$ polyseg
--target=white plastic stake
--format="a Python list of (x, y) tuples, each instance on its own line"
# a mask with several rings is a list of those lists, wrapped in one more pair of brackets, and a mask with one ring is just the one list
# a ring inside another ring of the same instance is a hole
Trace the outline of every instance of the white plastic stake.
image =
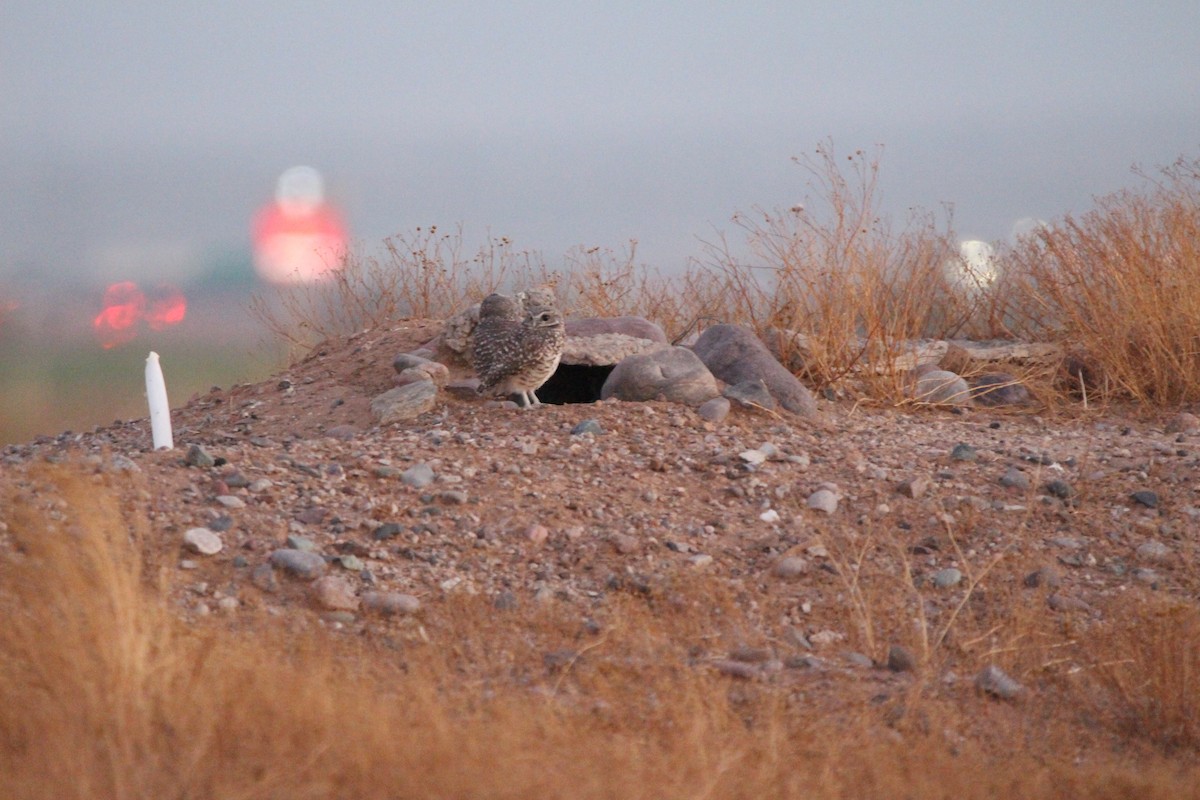
[(145, 375), (147, 399), (148, 399), (154, 449), (173, 449), (173, 440), (169, 406), (163, 374), (159, 362), (159, 355), (151, 350), (146, 361)]

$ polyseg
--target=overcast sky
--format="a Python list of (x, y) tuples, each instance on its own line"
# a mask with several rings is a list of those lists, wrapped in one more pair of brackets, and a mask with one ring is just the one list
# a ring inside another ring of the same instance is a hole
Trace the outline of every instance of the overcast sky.
[(164, 273), (247, 250), (251, 215), (271, 197), (278, 174), (297, 163), (321, 169), (361, 248), (371, 250), (390, 234), (420, 225), (464, 225), (471, 241), (493, 232), (555, 260), (573, 244), (620, 247), (636, 238), (644, 261), (670, 271), (682, 265), (740, 209), (784, 207), (805, 199), (805, 175), (791, 160), (830, 136), (839, 152), (882, 143), (884, 209), (902, 218), (905, 209), (954, 203), (957, 230), (965, 238), (1002, 239), (1020, 217), (1051, 218), (1088, 209), (1092, 197), (1134, 184), (1131, 164), (1157, 165), (1200, 152), (1200, 2), (1111, 3), (675, 2), (538, 3), (268, 2), (143, 3), (6, 0), (0, 20), (0, 276), (32, 271), (117, 279), (153, 269)]

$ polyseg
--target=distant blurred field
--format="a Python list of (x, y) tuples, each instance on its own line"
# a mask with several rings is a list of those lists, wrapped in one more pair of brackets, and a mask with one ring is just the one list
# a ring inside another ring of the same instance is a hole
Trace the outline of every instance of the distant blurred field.
[(139, 330), (133, 341), (105, 349), (92, 331), (91, 322), (97, 312), (99, 291), (46, 300), (37, 298), (7, 314), (0, 329), (0, 445), (27, 441), (39, 435), (54, 435), (147, 416), (144, 383), (144, 362), (151, 349), (160, 355), (172, 406), (212, 387), (263, 379), (280, 363), (284, 353), (276, 343), (268, 342), (263, 329), (246, 311), (250, 298), (244, 293), (213, 292), (189, 296), (190, 306), (185, 321), (164, 331)]

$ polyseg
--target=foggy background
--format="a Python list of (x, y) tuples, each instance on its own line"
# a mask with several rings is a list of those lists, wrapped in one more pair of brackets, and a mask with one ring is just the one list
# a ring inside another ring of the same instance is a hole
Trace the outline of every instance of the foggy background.
[(641, 260), (667, 271), (680, 267), (740, 208), (788, 206), (803, 199), (805, 174), (790, 161), (829, 136), (841, 153), (882, 142), (884, 207), (894, 215), (951, 202), (962, 238), (1002, 239), (1020, 217), (1048, 218), (1088, 208), (1092, 196), (1132, 184), (1131, 164), (1153, 167), (1200, 150), (1200, 5), (1194, 2), (901, 4), (883, 3), (527, 3), (251, 2), (194, 4), (9, 1), (0, 25), (0, 278), (71, 280), (186, 275), (248, 256), (250, 218), (271, 197), (278, 174), (296, 163), (319, 168), (358, 248), (370, 251), (386, 236), (419, 225), (464, 223), (469, 242), (492, 232), (554, 259), (574, 244), (619, 247), (636, 237)]

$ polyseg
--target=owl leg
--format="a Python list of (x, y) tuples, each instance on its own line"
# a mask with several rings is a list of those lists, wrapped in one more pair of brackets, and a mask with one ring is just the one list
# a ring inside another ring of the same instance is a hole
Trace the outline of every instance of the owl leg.
[(528, 390), (526, 393), (530, 401), (531, 406), (538, 406), (542, 405), (541, 401), (537, 397), (533, 390)]

